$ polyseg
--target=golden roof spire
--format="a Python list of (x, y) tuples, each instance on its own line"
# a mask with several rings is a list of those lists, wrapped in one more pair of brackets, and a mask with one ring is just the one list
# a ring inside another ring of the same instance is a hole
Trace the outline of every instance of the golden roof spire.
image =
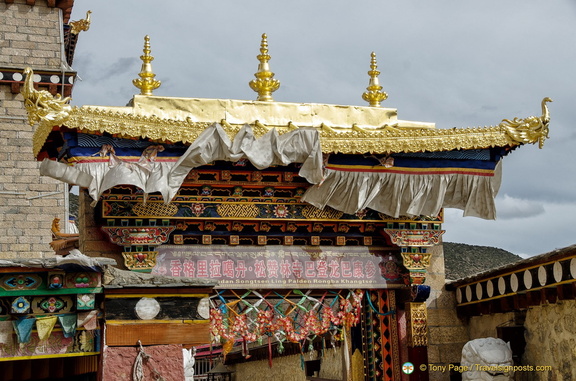
[(382, 86), (379, 85), (378, 75), (381, 73), (377, 69), (376, 53), (372, 52), (371, 55), (371, 63), (370, 67), (371, 69), (368, 73), (370, 77), (369, 85), (366, 89), (369, 91), (363, 93), (362, 98), (366, 101), (373, 107), (380, 107), (380, 103), (384, 100), (388, 98), (387, 93), (382, 91)]
[(260, 53), (257, 57), (260, 62), (258, 66), (258, 71), (253, 75), (257, 78), (249, 82), (250, 87), (256, 92), (258, 93), (257, 101), (273, 101), (272, 92), (276, 91), (280, 86), (279, 80), (272, 78), (274, 77), (274, 73), (270, 71), (269, 63), (268, 62), (271, 57), (268, 53), (267, 35), (263, 33), (261, 42)]
[(152, 95), (152, 91), (156, 89), (161, 85), (161, 81), (154, 79), (155, 75), (152, 70), (151, 61), (153, 61), (154, 57), (150, 55), (151, 51), (150, 46), (150, 37), (146, 34), (145, 39), (144, 50), (143, 48), (144, 55), (140, 56), (140, 58), (143, 62), (140, 73), (139, 74), (140, 78), (132, 80), (134, 85), (141, 90), (140, 95)]

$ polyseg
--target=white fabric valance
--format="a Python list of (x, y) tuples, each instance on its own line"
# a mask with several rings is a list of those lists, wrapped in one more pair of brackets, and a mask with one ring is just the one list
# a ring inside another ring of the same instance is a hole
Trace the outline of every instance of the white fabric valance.
[(425, 215), (437, 216), (442, 208), (455, 208), (463, 210), (465, 216), (472, 216), (488, 219), (496, 219), (495, 198), (501, 184), (501, 165), (497, 164), (493, 176), (481, 176), (461, 174), (445, 174), (417, 175), (390, 173), (358, 172), (325, 169), (325, 182), (312, 186), (301, 199), (321, 209), (328, 206), (348, 214), (353, 214), (368, 207), (392, 217)]
[(221, 160), (234, 162), (246, 157), (257, 169), (263, 169), (276, 165), (287, 165), (291, 163), (303, 163), (298, 174), (315, 185), (308, 189), (302, 200), (321, 209), (328, 206), (348, 214), (353, 214), (366, 208), (372, 209), (392, 217), (428, 215), (438, 215), (443, 207), (462, 209), (465, 216), (474, 216), (486, 219), (495, 219), (496, 215), (494, 200), (499, 189), (501, 177), (500, 163), (496, 167), (495, 171), (486, 175), (456, 173), (418, 174), (352, 170), (323, 169), (322, 154), (318, 132), (313, 129), (299, 129), (280, 135), (274, 128), (260, 138), (255, 137), (251, 127), (246, 125), (231, 140), (219, 124), (214, 124), (202, 132), (176, 163), (155, 161), (157, 151), (164, 149), (159, 145), (152, 145), (145, 149), (139, 161), (130, 162), (116, 156), (111, 146), (103, 148), (99, 153), (110, 157), (105, 161), (79, 163), (72, 167), (52, 161), (45, 161), (41, 167), (41, 174), (50, 176), (66, 182), (88, 188), (89, 193), (94, 200), (98, 200), (104, 191), (118, 185), (134, 185), (147, 193), (160, 192), (167, 203), (175, 196), (189, 172), (194, 168)]
[(215, 124), (203, 132), (192, 144), (185, 153), (178, 161), (168, 175), (168, 184), (172, 192), (169, 199), (173, 197), (191, 169), (211, 163), (217, 160), (236, 161), (242, 158), (247, 158), (257, 169), (263, 169), (276, 165), (287, 165), (291, 163), (303, 163), (298, 175), (307, 179), (310, 183), (315, 184), (322, 181), (322, 154), (318, 131), (314, 129), (298, 129), (280, 135), (276, 129), (272, 129), (261, 138), (256, 139), (250, 126), (245, 124), (232, 141), (219, 124)]
[(274, 128), (257, 140), (250, 125), (245, 125), (231, 141), (220, 124), (214, 124), (203, 131), (176, 163), (155, 161), (155, 149), (162, 149), (161, 146), (151, 146), (146, 149), (138, 162), (129, 162), (117, 157), (111, 147), (103, 148), (101, 155), (109, 155), (108, 162), (98, 162), (78, 163), (74, 167), (48, 160), (41, 165), (41, 173), (68, 183), (88, 188), (89, 194), (94, 200), (98, 200), (104, 191), (118, 185), (135, 185), (147, 193), (160, 192), (167, 203), (174, 197), (190, 170), (219, 160), (236, 161), (246, 157), (257, 169), (264, 169), (276, 165), (287, 165), (293, 163), (302, 163), (299, 174), (313, 184), (322, 181), (322, 155), (318, 131), (314, 129), (297, 129), (281, 135)]

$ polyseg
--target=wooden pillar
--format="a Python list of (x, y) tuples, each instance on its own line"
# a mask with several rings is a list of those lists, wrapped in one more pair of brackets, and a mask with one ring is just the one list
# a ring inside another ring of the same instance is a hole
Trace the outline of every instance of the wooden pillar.
[[(427, 347), (409, 347), (408, 352), (409, 358), (411, 363), (415, 365), (414, 372), (409, 375), (409, 381), (429, 381), (429, 373), (427, 369), (428, 359)], [(421, 368), (422, 365), (426, 365), (426, 368), (423, 367)]]
[(414, 363), (415, 370), (410, 374), (409, 381), (428, 381), (429, 377), (428, 369), (421, 366), (428, 364), (428, 355), (427, 351), (428, 339), (427, 314), (427, 308), (425, 302), (411, 302), (406, 303), (407, 323), (407, 332), (408, 354), (409, 362)]
[(40, 359), (38, 360), (34, 360), (32, 364), (33, 368), (34, 368), (33, 373), (33, 378), (36, 379), (46, 379), (50, 377), (50, 359)]

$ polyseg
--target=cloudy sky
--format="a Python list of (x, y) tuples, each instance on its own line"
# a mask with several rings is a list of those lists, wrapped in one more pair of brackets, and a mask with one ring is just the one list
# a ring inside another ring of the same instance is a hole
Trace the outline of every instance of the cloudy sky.
[(398, 109), (400, 119), (436, 123), (437, 128), (468, 127), (496, 125), (503, 119), (541, 114), (540, 103), (543, 97), (552, 97), (550, 135), (542, 151), (536, 146), (523, 146), (504, 159), (502, 187), (496, 201), (498, 214), (496, 222), (463, 216), (460, 210), (446, 210), (446, 241), (499, 247), (524, 256), (532, 256), (576, 243), (576, 0), (487, 0), (475, 2), (448, 0), (345, 1), (341, 0), (239, 1), (76, 0), (72, 20), (83, 19), (87, 10), (93, 10), (91, 29), (80, 34), (73, 67), (82, 79), (75, 85), (73, 105), (125, 105), (138, 90), (131, 83), (140, 70), (144, 35), (150, 35), (154, 70), (162, 85), (154, 95), (207, 98), (256, 99), (248, 84), (256, 70), (261, 33), (267, 33), (271, 58), (270, 64), (282, 86), (274, 95), (276, 101), (366, 105), (361, 96), (367, 85), (371, 51), (377, 54), (381, 85), (389, 95), (383, 106)]

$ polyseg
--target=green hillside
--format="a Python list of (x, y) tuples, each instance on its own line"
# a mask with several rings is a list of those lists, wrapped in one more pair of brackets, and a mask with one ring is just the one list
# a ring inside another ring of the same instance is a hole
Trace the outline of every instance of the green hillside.
[(481, 272), (505, 265), (522, 259), (522, 257), (505, 250), (498, 248), (486, 246), (481, 246), (458, 243), (443, 242), (445, 260), (446, 278), (452, 280), (463, 278)]

